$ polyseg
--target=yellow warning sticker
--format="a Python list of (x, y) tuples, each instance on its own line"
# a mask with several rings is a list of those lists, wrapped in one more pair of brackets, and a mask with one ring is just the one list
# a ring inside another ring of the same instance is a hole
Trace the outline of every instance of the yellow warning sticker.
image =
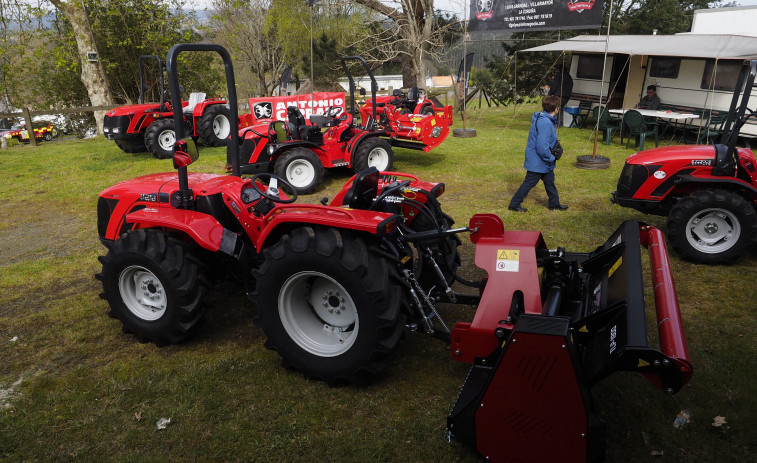
[(649, 366), (650, 364), (650, 363), (642, 359), (639, 359), (638, 365), (637, 365), (639, 368)]
[(620, 266), (622, 262), (622, 257), (620, 257), (616, 263), (611, 267), (608, 273), (608, 277), (609, 279)]
[(497, 252), (496, 267), (496, 271), (515, 272), (519, 272), (519, 257), (520, 251), (518, 250), (498, 249)]
[(580, 332), (587, 333), (589, 332), (586, 326), (587, 325), (582, 326), (578, 331)]
[(435, 126), (436, 124), (435, 118), (432, 118), (430, 124), (431, 126)]

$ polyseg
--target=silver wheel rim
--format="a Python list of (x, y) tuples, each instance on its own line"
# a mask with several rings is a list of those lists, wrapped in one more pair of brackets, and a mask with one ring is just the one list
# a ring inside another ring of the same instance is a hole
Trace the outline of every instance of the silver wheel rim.
[(121, 272), (118, 279), (120, 296), (128, 310), (137, 317), (146, 321), (156, 321), (164, 315), (167, 305), (167, 299), (162, 282), (151, 272), (143, 267), (134, 265), (126, 268)]
[(721, 253), (728, 250), (736, 244), (741, 234), (741, 228), (738, 218), (731, 212), (727, 210), (718, 208), (711, 208), (700, 211), (692, 216), (689, 220), (686, 227), (687, 233), (687, 239), (690, 245), (695, 249), (701, 252), (709, 254)]
[(288, 164), (285, 174), (286, 176), (286, 180), (296, 188), (303, 188), (309, 186), (314, 181), (315, 175), (315, 170), (312, 164), (306, 160), (302, 159), (296, 159)]
[(161, 149), (168, 151), (173, 151), (176, 139), (175, 138), (175, 133), (172, 129), (168, 129), (161, 132), (158, 137), (158, 143)]
[(220, 139), (225, 139), (229, 136), (230, 132), (230, 123), (228, 118), (224, 114), (219, 114), (214, 117), (212, 125), (215, 136)]
[(368, 167), (376, 167), (379, 171), (383, 171), (387, 169), (389, 162), (389, 155), (386, 149), (379, 147), (375, 147), (369, 152), (368, 157)]
[(289, 336), (296, 344), (309, 353), (321, 357), (335, 357), (349, 350), (357, 338), (359, 323), (356, 307), (348, 292), (336, 280), (320, 272), (306, 271), (291, 276), (282, 286), (278, 300), (278, 311), (283, 326)]

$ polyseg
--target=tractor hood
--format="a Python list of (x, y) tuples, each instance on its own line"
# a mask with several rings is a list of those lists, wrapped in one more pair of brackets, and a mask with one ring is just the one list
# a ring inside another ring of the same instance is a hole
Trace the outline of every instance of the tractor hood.
[(635, 164), (639, 165), (652, 164), (660, 164), (672, 161), (681, 161), (694, 159), (711, 160), (715, 158), (715, 150), (713, 145), (679, 145), (675, 146), (662, 147), (641, 151), (630, 156), (625, 160), (629, 164)]
[[(161, 193), (167, 196), (179, 189), (177, 172), (166, 172), (139, 177), (121, 182), (103, 191), (99, 196), (122, 199), (126, 197), (133, 196), (135, 200), (146, 197), (158, 199)], [(188, 175), (189, 187), (194, 190), (196, 194), (208, 195), (220, 192), (225, 185), (239, 181), (238, 177), (223, 175), (196, 173), (192, 173)]]

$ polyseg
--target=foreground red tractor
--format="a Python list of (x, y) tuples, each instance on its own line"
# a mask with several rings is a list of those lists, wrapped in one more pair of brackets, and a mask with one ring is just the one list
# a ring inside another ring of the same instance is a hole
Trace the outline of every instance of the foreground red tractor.
[[(331, 384), (366, 382), (383, 371), (407, 329), (434, 336), (450, 344), (453, 358), (474, 364), (447, 423), (449, 437), (465, 442), (490, 461), (549, 461), (570, 451), (575, 460), (595, 461), (603, 455), (603, 424), (594, 411), (588, 389), (613, 371), (639, 371), (667, 393), (676, 393), (689, 379), (692, 373), (664, 241), (658, 229), (635, 222), (624, 223), (603, 246), (590, 253), (570, 253), (561, 248), (549, 250), (539, 232), (506, 232), (500, 218), (491, 214), (475, 214), (467, 227), (454, 228), (438, 202), (445, 185), (425, 182), (411, 175), (366, 169), (349, 180), (329, 205), (296, 204), (297, 192), (287, 181), (267, 172), (240, 179), (235, 132), (226, 150), (233, 175), (189, 174), (186, 169), (199, 155), (191, 138), (178, 141), (172, 160), (179, 173), (156, 174), (125, 181), (101, 192), (98, 204), (98, 232), (108, 254), (100, 258), (103, 296), (127, 332), (160, 345), (182, 341), (196, 329), (205, 310), (202, 299), (215, 281), (228, 278), (239, 283), (257, 307), (257, 320), (267, 337), (266, 346), (278, 352), (285, 365)], [(649, 248), (661, 347), (658, 352), (648, 342), (641, 258), (641, 246)], [(228, 52), (216, 44), (179, 44), (170, 49), (166, 63), (172, 91), (179, 88), (174, 62), (181, 51), (216, 51), (224, 58), (230, 102), (236, 102), (232, 64)], [(457, 278), (459, 234), (468, 234), (476, 247), (476, 263), (489, 277), (474, 283)], [(451, 331), (436, 304), (440, 301), (478, 306), (472, 323), (457, 323)], [(451, 287), (455, 281), (477, 287), (478, 296), (458, 294)], [(539, 445), (519, 445), (526, 440)]]
[(756, 111), (748, 108), (757, 72), (757, 60), (744, 62), (719, 143), (712, 145), (663, 147), (640, 152), (628, 157), (618, 182), (617, 190), (611, 194), (611, 201), (625, 207), (630, 207), (646, 213), (667, 216), (668, 239), (674, 248), (682, 257), (698, 263), (719, 264), (732, 262), (757, 243), (757, 162), (752, 150), (735, 147), (740, 129)]
[[(107, 112), (104, 118), (104, 134), (110, 140), (114, 140), (117, 146), (127, 153), (148, 151), (159, 159), (167, 159), (173, 155), (173, 148), (176, 141), (173, 118), (175, 114), (171, 103), (165, 101), (165, 95), (161, 59), (154, 55), (144, 55), (139, 58), (140, 92), (140, 104), (121, 106)], [(224, 99), (216, 98), (205, 98), (205, 93), (191, 93), (189, 101), (177, 102), (183, 110), (178, 115), (185, 125), (185, 129), (208, 146), (221, 146), (227, 143), (232, 127), (229, 108)], [(161, 103), (144, 103), (145, 85), (143, 75), (143, 60), (157, 59), (159, 72), (161, 73), (160, 87)]]

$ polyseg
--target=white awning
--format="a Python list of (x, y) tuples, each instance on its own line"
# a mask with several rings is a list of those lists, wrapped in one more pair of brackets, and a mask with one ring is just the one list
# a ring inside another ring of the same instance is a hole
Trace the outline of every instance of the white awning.
[[(614, 54), (668, 56), (700, 58), (741, 59), (748, 59), (757, 58), (757, 37), (737, 35), (711, 35), (682, 33), (674, 35), (610, 35), (607, 44), (607, 53)], [(591, 35), (584, 35), (553, 43), (522, 50), (524, 52), (537, 52), (566, 51), (590, 53), (605, 53), (606, 41), (605, 36)]]

